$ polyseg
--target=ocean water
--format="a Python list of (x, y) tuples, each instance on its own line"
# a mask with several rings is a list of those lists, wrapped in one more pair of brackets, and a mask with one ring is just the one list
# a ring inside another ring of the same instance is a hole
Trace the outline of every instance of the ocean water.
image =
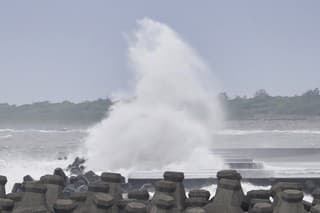
[[(320, 121), (233, 121), (227, 123), (225, 129), (219, 131), (213, 132), (214, 140), (211, 152), (227, 160), (239, 161), (248, 160), (258, 163), (262, 163), (263, 167), (258, 169), (272, 171), (271, 175), (286, 177), (320, 177)], [(84, 142), (87, 135), (87, 129), (75, 127), (47, 129), (36, 129), (31, 127), (22, 129), (12, 127), (9, 129), (0, 129), (0, 174), (8, 176), (9, 181), (8, 190), (14, 182), (21, 182), (24, 175), (29, 174), (35, 178), (39, 178), (42, 175), (53, 172), (56, 167), (66, 168), (68, 164), (72, 162), (75, 156), (79, 155), (79, 151), (83, 148)], [(211, 168), (199, 171), (195, 167), (189, 174), (189, 178), (193, 175), (212, 175), (215, 171), (214, 161)], [(148, 175), (156, 174), (156, 171), (149, 171)], [(110, 169), (105, 168), (106, 172)]]

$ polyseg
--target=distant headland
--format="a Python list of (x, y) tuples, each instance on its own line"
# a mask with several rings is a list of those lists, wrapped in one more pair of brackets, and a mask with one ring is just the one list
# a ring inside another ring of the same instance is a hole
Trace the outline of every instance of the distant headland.
[[(320, 119), (320, 93), (318, 88), (308, 91), (300, 95), (290, 96), (272, 96), (262, 89), (257, 91), (253, 97), (239, 96), (233, 98), (229, 98), (227, 93), (220, 93), (219, 98), (224, 109), (228, 120), (275, 120), (279, 119), (290, 120)], [(29, 124), (52, 124), (57, 125), (61, 124), (68, 125), (79, 125), (88, 126), (100, 121), (108, 114), (114, 102), (108, 98), (91, 101), (86, 101), (79, 103), (73, 103), (68, 101), (64, 101), (59, 103), (51, 103), (47, 101), (21, 105), (13, 105), (6, 103), (0, 103), (0, 125)]]

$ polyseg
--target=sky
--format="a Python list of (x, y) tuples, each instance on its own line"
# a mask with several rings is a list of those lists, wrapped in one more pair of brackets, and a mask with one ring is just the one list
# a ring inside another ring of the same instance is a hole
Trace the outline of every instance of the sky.
[(222, 92), (227, 92), (230, 96), (243, 95), (252, 96), (256, 90), (263, 88), (273, 95), (291, 95), (300, 94), (309, 89), (320, 87), (320, 0), (225, 0), (221, 1), (211, 0), (192, 1), (180, 0), (163, 0), (159, 1), (147, 0), (124, 1), (94, 0), (27, 0), (0, 0), (0, 102), (7, 102), (13, 104), (21, 104), (47, 100), (54, 102), (66, 100), (77, 102), (107, 97), (116, 92), (127, 88), (131, 78), (127, 58), (127, 46), (126, 35), (136, 28), (136, 20), (147, 17), (167, 24), (183, 37), (205, 60), (220, 83)]

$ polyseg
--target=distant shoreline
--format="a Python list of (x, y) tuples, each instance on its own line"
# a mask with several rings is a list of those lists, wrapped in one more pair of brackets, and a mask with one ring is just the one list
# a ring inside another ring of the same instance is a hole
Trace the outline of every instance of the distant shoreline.
[[(230, 99), (226, 93), (222, 93), (218, 96), (225, 113), (225, 117), (227, 121), (252, 121), (256, 120), (275, 121), (279, 120), (296, 121), (303, 121), (305, 120), (316, 121), (320, 120), (320, 98), (319, 89), (307, 91), (307, 92), (299, 96), (286, 97), (278, 96), (270, 96), (263, 90), (259, 90), (254, 97), (249, 98), (245, 97), (237, 97)], [(0, 104), (0, 126), (11, 125), (37, 124), (38, 123), (44, 125), (48, 124), (53, 125), (73, 125), (90, 126), (100, 121), (107, 116), (114, 102), (108, 98), (91, 101), (86, 101), (78, 103), (74, 103), (67, 101), (56, 103), (51, 103), (47, 101), (21, 105), (12, 105), (5, 103)]]

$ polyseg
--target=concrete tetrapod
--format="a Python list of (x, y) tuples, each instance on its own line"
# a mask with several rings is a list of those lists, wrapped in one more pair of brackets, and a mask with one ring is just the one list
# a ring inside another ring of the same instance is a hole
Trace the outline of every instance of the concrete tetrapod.
[(243, 213), (243, 211), (241, 207), (241, 195), (240, 186), (238, 181), (233, 179), (220, 179), (218, 183), (218, 186), (216, 190), (216, 194), (215, 198), (211, 203), (207, 204), (204, 208), (208, 213)]
[(116, 201), (120, 199), (122, 199), (122, 191), (121, 184), (123, 180), (123, 177), (120, 175), (122, 174), (116, 173), (105, 172), (101, 174), (101, 181), (105, 182), (105, 183), (109, 184), (109, 193), (113, 196)]
[(306, 213), (306, 212), (302, 203), (303, 196), (303, 192), (298, 190), (292, 189), (287, 189), (289, 190), (284, 190), (281, 194), (281, 201), (277, 209), (274, 209), (273, 213)]
[(25, 182), (23, 185), (23, 189), (24, 193), (23, 193), (21, 201), (18, 206), (14, 206), (13, 213), (28, 212), (35, 212), (33, 211), (40, 212), (50, 212), (47, 206), (45, 195), (47, 189), (45, 185), (41, 183), (37, 182)]
[(159, 195), (158, 196), (158, 197), (151, 208), (150, 213), (169, 213), (178, 212), (178, 210), (179, 209), (175, 208), (175, 199), (171, 196), (163, 194)]
[(46, 200), (47, 205), (50, 211), (54, 211), (53, 206), (55, 203), (57, 199), (62, 197), (62, 192), (65, 185), (65, 181), (64, 181), (63, 177), (56, 175), (45, 175), (40, 178), (40, 182), (44, 184), (45, 185), (47, 189), (45, 194)]
[(184, 185), (183, 183), (184, 179), (184, 173), (182, 172), (166, 171), (163, 176), (165, 181), (171, 181), (175, 183), (176, 187), (176, 189), (173, 195), (174, 198), (176, 203), (176, 207), (181, 211), (185, 209), (185, 205), (186, 195)]
[(6, 191), (5, 186), (7, 182), (7, 180), (6, 176), (1, 176), (0, 174), (0, 198), (5, 198), (6, 196)]

